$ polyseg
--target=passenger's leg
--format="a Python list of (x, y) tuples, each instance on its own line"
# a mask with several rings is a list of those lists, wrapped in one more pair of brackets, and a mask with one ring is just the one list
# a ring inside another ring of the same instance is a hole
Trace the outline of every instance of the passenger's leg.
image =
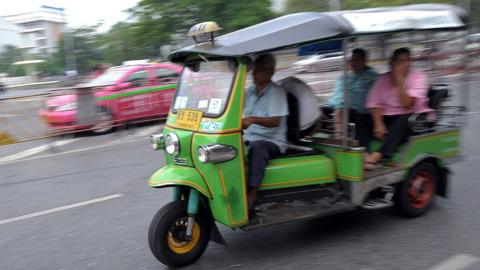
[(408, 124), (408, 119), (411, 114), (402, 114), (404, 115), (385, 116), (384, 121), (387, 127), (388, 131), (386, 138), (379, 151), (382, 155), (383, 158), (391, 158), (401, 143), (405, 142), (409, 135), (410, 131)]
[(368, 151), (369, 153), (369, 145), (371, 141), (372, 137), (373, 127), (373, 121), (370, 113), (355, 113), (351, 116), (355, 116), (353, 118), (353, 123), (355, 123), (356, 134), (355, 135), (357, 141), (358, 139), (359, 145), (359, 146), (364, 147), (365, 147), (367, 153)]
[(256, 189), (260, 186), (262, 181), (264, 177), (266, 167), (269, 161), (277, 156), (281, 154), (279, 147), (273, 143), (268, 141), (252, 141), (249, 145), (248, 160), (249, 158), (248, 187), (248, 204), (249, 208), (253, 207), (256, 197)]

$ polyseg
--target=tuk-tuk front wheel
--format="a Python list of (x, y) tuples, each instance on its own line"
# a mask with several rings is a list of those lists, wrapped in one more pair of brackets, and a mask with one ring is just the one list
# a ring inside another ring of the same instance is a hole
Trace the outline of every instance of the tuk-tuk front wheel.
[(195, 218), (195, 222), (191, 239), (187, 239), (186, 234), (188, 216), (186, 211), (187, 205), (185, 201), (173, 201), (161, 208), (154, 217), (150, 225), (148, 238), (151, 251), (158, 260), (164, 264), (171, 267), (181, 267), (195, 262), (204, 252), (208, 244), (210, 237), (210, 232), (211, 228), (204, 216), (200, 212)]
[(395, 195), (395, 203), (398, 210), (407, 217), (416, 217), (422, 215), (431, 207), (435, 195), (436, 183), (439, 176), (438, 167), (429, 162), (423, 162), (412, 168), (407, 177), (406, 180), (401, 183)]

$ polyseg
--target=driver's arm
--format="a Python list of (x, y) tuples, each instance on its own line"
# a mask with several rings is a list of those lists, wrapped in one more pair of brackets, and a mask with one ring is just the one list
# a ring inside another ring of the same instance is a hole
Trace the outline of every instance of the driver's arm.
[(280, 125), (281, 117), (277, 116), (273, 117), (263, 117), (251, 116), (243, 119), (242, 122), (244, 128), (248, 128), (251, 124), (255, 124), (270, 128), (279, 126)]

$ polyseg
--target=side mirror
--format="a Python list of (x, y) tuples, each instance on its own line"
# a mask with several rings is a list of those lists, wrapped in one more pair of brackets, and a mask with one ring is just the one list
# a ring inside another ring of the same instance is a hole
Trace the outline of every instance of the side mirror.
[(129, 88), (133, 86), (131, 82), (125, 82), (118, 84), (116, 88), (116, 90), (121, 90)]

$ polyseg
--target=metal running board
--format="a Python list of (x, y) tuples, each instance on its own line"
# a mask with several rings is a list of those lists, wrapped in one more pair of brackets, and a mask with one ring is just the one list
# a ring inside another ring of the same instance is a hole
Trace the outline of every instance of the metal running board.
[(388, 186), (382, 188), (380, 192), (384, 196), (380, 196), (375, 198), (370, 198), (365, 201), (362, 206), (363, 209), (371, 210), (375, 210), (390, 207), (394, 205), (393, 201), (392, 200), (395, 192), (395, 188)]
[(251, 219), (249, 224), (242, 228), (242, 229), (247, 231), (269, 226), (274, 225), (296, 221), (306, 220), (334, 214), (354, 210), (356, 207), (348, 201), (340, 201), (332, 203), (327, 199), (321, 199), (323, 200), (301, 201), (293, 201), (289, 203), (270, 203), (257, 206), (255, 214)]

